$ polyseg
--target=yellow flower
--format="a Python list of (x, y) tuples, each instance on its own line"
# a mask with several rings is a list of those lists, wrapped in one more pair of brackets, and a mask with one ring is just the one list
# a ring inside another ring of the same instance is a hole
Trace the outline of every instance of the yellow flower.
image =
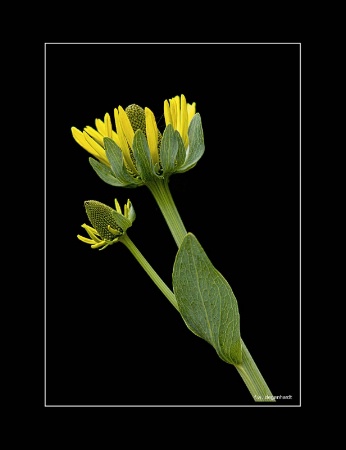
[(125, 110), (120, 106), (114, 109), (115, 130), (113, 129), (110, 115), (106, 112), (103, 122), (100, 118), (95, 120), (95, 129), (88, 125), (81, 131), (75, 127), (71, 128), (74, 139), (96, 159), (90, 158), (90, 163), (102, 180), (114, 186), (126, 186), (135, 187), (155, 181), (159, 178), (167, 178), (173, 173), (186, 171), (193, 167), (204, 152), (204, 146), (203, 133), (199, 114), (196, 114), (196, 103), (187, 104), (185, 96), (181, 95), (164, 101), (164, 113), (166, 125), (165, 132), (161, 135), (153, 112), (147, 107), (143, 108), (134, 104), (128, 106)]

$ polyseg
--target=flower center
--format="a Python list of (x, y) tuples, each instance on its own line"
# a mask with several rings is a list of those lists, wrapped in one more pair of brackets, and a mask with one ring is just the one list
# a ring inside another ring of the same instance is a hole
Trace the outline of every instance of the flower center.
[(139, 129), (146, 135), (146, 127), (145, 114), (144, 109), (139, 106), (135, 104), (134, 104), (127, 106), (125, 110), (126, 114), (128, 117), (134, 132), (135, 132)]
[[(125, 112), (128, 117), (134, 132), (136, 132), (139, 128), (147, 138), (146, 127), (145, 113), (144, 109), (139, 106), (135, 104), (130, 104), (132, 105), (127, 106), (125, 110)], [(160, 147), (162, 138), (162, 134), (158, 130), (158, 151), (160, 151)]]

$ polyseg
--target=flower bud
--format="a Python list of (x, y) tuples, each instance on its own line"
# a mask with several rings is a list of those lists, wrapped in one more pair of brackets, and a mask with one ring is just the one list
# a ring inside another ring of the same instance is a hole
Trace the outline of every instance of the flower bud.
[(101, 238), (109, 241), (114, 239), (114, 234), (108, 230), (109, 225), (113, 229), (118, 231), (120, 235), (123, 234), (123, 231), (116, 221), (113, 215), (114, 209), (98, 201), (91, 200), (83, 202), (89, 219), (94, 228), (96, 229)]
[(84, 224), (81, 226), (87, 231), (89, 238), (78, 235), (77, 237), (83, 242), (90, 244), (92, 248), (98, 248), (102, 249), (118, 241), (121, 236), (125, 234), (127, 230), (132, 224), (136, 216), (135, 211), (129, 199), (124, 206), (124, 212), (122, 212), (119, 202), (115, 198), (115, 204), (116, 210), (98, 201), (93, 200), (85, 201), (84, 204), (87, 215), (94, 228)]

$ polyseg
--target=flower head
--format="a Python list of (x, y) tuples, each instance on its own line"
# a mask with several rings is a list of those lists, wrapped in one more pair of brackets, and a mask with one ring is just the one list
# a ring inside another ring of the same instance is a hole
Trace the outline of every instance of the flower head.
[(162, 135), (158, 128), (154, 114), (150, 109), (133, 104), (124, 109), (120, 106), (114, 109), (115, 130), (113, 129), (110, 116), (107, 112), (104, 117), (104, 121), (96, 119), (94, 128), (86, 126), (83, 132), (72, 126), (72, 134), (77, 143), (91, 154), (90, 163), (101, 179), (114, 186), (125, 186), (134, 187), (145, 184), (160, 178), (168, 177), (173, 173), (187, 171), (195, 165), (204, 152), (204, 141), (200, 115), (196, 113), (196, 105), (186, 103), (185, 95), (180, 95), (164, 102), (164, 112), (166, 127)]
[(89, 238), (80, 235), (76, 235), (81, 241), (91, 245), (93, 249), (98, 248), (101, 250), (119, 241), (120, 237), (124, 235), (135, 219), (135, 211), (129, 199), (124, 206), (124, 214), (122, 211), (119, 203), (115, 198), (115, 210), (112, 208), (100, 202), (92, 200), (86, 201), (84, 203), (88, 217), (93, 227), (83, 224), (82, 226), (88, 234)]

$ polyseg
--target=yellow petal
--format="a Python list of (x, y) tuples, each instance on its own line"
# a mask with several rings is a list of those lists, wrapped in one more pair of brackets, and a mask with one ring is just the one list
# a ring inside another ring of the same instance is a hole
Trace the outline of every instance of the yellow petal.
[(123, 233), (120, 231), (111, 227), (109, 224), (107, 227), (108, 231), (112, 233), (113, 235), (117, 236), (121, 236)]
[(114, 114), (116, 126), (117, 134), (119, 142), (118, 146), (119, 146), (123, 153), (124, 158), (127, 166), (132, 172), (137, 173), (138, 173), (133, 163), (130, 152), (128, 143), (127, 142), (126, 138), (121, 126), (120, 121), (118, 110), (115, 107), (114, 112)]
[(95, 241), (92, 240), (84, 237), (85, 236), (77, 235), (77, 238), (83, 242), (89, 244), (95, 244)]
[(95, 125), (98, 132), (103, 136), (107, 135), (106, 134), (106, 127), (104, 123), (101, 119), (96, 119), (95, 121)]
[(110, 166), (110, 164), (106, 156), (106, 154), (104, 148), (100, 145), (91, 137), (90, 137), (88, 133), (84, 132), (83, 134), (85, 138), (85, 139), (88, 143), (94, 150), (94, 155), (102, 162), (109, 166)]
[(84, 135), (81, 131), (74, 127), (72, 127), (71, 130), (74, 138), (78, 144), (90, 153), (94, 155), (95, 156), (97, 156), (97, 154), (93, 148), (93, 147), (90, 146), (86, 140)]
[(180, 123), (180, 113), (179, 115), (180, 109), (180, 103), (179, 96), (175, 96), (177, 97), (172, 98), (170, 102), (171, 102), (171, 111), (173, 123), (174, 130), (175, 129), (179, 131)]
[(93, 241), (94, 242), (101, 242), (101, 239), (99, 239), (97, 230), (85, 224), (82, 225), (82, 226), (87, 232), (89, 236)]
[[(108, 137), (105, 123), (100, 119), (96, 119), (95, 123), (98, 131), (103, 137), (107, 135)], [(114, 140), (116, 144), (120, 147), (120, 143), (118, 135), (112, 130), (111, 132), (111, 136), (110, 137)]]
[(174, 113), (175, 107), (174, 109), (174, 104), (173, 99), (170, 99), (169, 102), (169, 106), (171, 118), (171, 123), (174, 129), (176, 129), (176, 117)]
[(86, 224), (84, 224), (80, 226), (85, 229), (87, 232), (90, 231), (95, 234), (97, 235), (98, 234), (96, 229)]
[(169, 104), (167, 100), (165, 100), (164, 103), (164, 114), (166, 126), (169, 124), (172, 124), (172, 118)]
[(103, 147), (103, 134), (100, 133), (90, 126), (86, 126), (83, 131), (84, 131), (96, 141), (99, 145)]
[(186, 148), (187, 148), (188, 142), (188, 137), (187, 133), (188, 127), (188, 120), (187, 109), (186, 100), (184, 95), (181, 95), (181, 101), (180, 122), (180, 133), (184, 143), (185, 147)]
[(169, 102), (165, 99), (164, 106), (164, 113), (166, 125), (172, 124), (173, 128), (179, 132), (183, 140), (185, 147), (189, 146), (188, 145), (188, 128), (191, 121), (196, 111), (196, 104), (187, 104), (185, 96), (183, 94), (180, 96), (176, 96), (170, 99)]
[(119, 133), (120, 125), (119, 118), (119, 114), (117, 108), (114, 108), (114, 113), (115, 125), (117, 134)]
[(126, 113), (123, 108), (119, 105), (119, 117), (120, 125), (128, 143), (131, 148), (132, 148), (133, 141), (134, 137), (134, 132), (132, 126), (128, 117)]
[(108, 113), (106, 113), (104, 119), (105, 126), (106, 136), (110, 138), (112, 137), (112, 126), (110, 116)]
[(191, 104), (189, 104), (187, 105), (188, 121), (188, 125), (189, 125), (193, 117), (196, 113), (196, 104), (195, 102)]
[(101, 247), (105, 245), (106, 243), (106, 241), (104, 240), (102, 241), (101, 241), (98, 243), (91, 246), (92, 249), (96, 249)]
[(184, 95), (182, 93), (181, 98), (181, 109), (186, 108), (186, 99)]
[(146, 107), (145, 109), (146, 131), (147, 139), (149, 148), (152, 158), (154, 165), (159, 162), (158, 145), (158, 130), (154, 114), (150, 109)]
[[(77, 142), (80, 145), (86, 150), (101, 161), (108, 165), (109, 165), (109, 163), (105, 155), (105, 153), (102, 147), (95, 141), (85, 132), (82, 133), (81, 131), (74, 127), (72, 127), (71, 129), (74, 138)], [(99, 149), (103, 150), (103, 155), (102, 153)]]
[(117, 199), (115, 199), (115, 203), (116, 211), (121, 214), (122, 214), (121, 206), (120, 205)]
[(128, 218), (130, 207), (131, 209), (131, 203), (129, 199), (128, 199), (126, 204), (124, 206), (124, 215), (127, 219)]

